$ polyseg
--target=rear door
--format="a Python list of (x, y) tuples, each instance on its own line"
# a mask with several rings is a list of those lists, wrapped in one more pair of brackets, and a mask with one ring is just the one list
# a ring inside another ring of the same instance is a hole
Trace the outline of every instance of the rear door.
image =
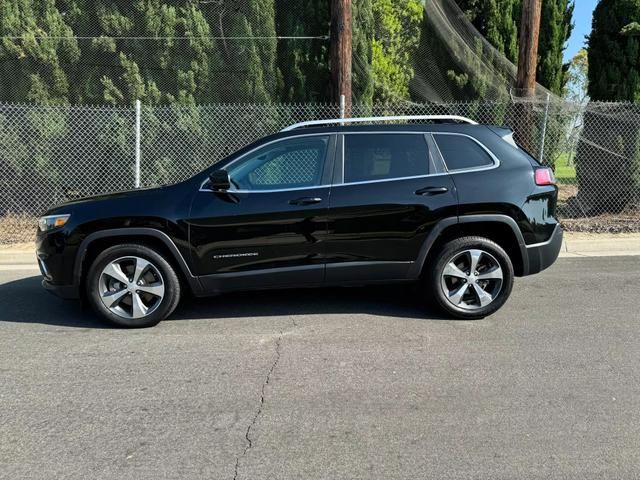
[(457, 215), (457, 195), (451, 178), (444, 170), (440, 157), (436, 155), (432, 137), (425, 132), (376, 132), (346, 133), (339, 136), (338, 151), (328, 215), (327, 260), (326, 280), (331, 283), (356, 282), (362, 281), (404, 279), (416, 270), (414, 263), (424, 242), (435, 224), (442, 218)]

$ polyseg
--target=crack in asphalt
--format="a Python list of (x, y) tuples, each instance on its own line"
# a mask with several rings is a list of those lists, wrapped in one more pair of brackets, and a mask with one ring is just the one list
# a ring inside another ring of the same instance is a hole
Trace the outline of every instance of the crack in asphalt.
[(246, 439), (245, 447), (241, 455), (236, 458), (235, 469), (233, 480), (237, 480), (238, 478), (240, 461), (244, 458), (247, 453), (253, 446), (253, 442), (250, 435), (252, 429), (255, 425), (262, 412), (265, 401), (265, 390), (270, 381), (271, 376), (275, 369), (280, 359), (281, 354), (280, 349), (283, 336), (283, 332), (281, 331), (276, 343), (275, 351), (276, 357), (270, 368), (262, 385), (260, 401), (258, 409), (253, 419), (247, 428), (245, 435), (245, 441)]

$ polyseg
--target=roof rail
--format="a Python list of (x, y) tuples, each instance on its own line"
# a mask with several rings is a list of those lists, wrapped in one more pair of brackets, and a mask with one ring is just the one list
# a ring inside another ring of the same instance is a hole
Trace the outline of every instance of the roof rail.
[(315, 120), (296, 123), (289, 126), (281, 130), (283, 132), (289, 131), (303, 127), (321, 125), (341, 124), (350, 123), (371, 123), (385, 121), (397, 121), (420, 120), (444, 120), (461, 122), (473, 125), (477, 125), (478, 123), (468, 118), (454, 115), (420, 115), (418, 116), (391, 116), (373, 117), (351, 118), (347, 118), (324, 120)]

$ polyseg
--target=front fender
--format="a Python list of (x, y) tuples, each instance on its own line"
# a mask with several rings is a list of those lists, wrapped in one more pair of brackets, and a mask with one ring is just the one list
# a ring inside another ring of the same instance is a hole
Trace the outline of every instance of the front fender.
[(157, 229), (137, 227), (139, 228), (121, 228), (97, 231), (84, 238), (77, 251), (74, 266), (74, 285), (79, 286), (82, 279), (83, 266), (87, 252), (93, 242), (106, 238), (121, 237), (134, 241), (137, 239), (152, 238), (161, 242), (168, 250), (179, 267), (183, 276), (187, 281), (193, 292), (197, 295), (201, 293), (202, 287), (197, 277), (192, 274), (189, 265), (180, 251), (171, 238), (165, 233)]

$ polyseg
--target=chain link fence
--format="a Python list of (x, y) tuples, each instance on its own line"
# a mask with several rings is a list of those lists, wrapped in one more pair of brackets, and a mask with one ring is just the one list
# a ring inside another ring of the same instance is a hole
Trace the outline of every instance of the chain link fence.
[[(173, 183), (184, 180), (251, 142), (299, 121), (340, 117), (340, 106), (327, 104), (253, 104), (177, 105), (156, 107), (90, 106), (45, 106), (25, 104), (0, 104), (0, 244), (32, 241), (36, 217), (48, 208), (65, 201), (105, 193)], [(535, 156), (554, 168), (560, 187), (559, 213), (563, 223), (569, 230), (600, 232), (640, 232), (640, 105), (603, 103), (575, 104), (556, 100), (536, 98), (528, 101), (451, 103), (439, 104), (353, 105), (350, 116), (419, 115), (462, 115), (483, 123), (512, 126), (520, 142)]]

